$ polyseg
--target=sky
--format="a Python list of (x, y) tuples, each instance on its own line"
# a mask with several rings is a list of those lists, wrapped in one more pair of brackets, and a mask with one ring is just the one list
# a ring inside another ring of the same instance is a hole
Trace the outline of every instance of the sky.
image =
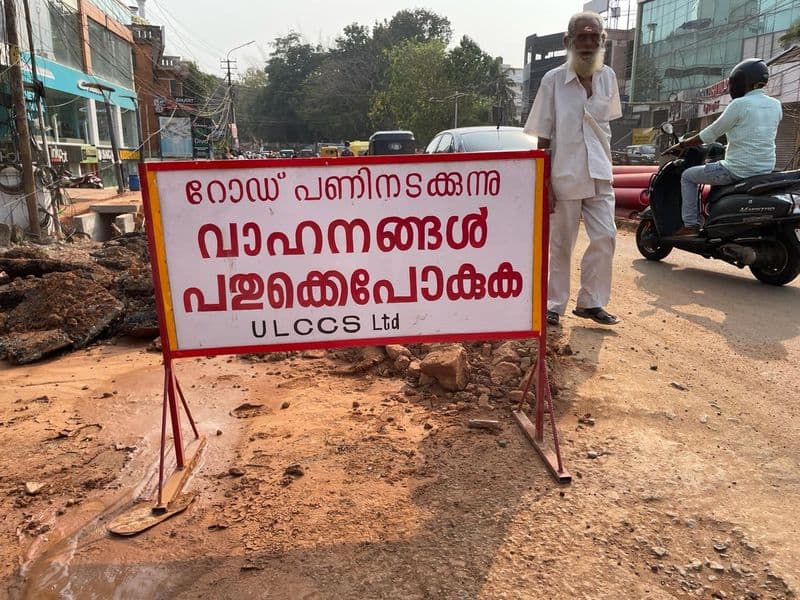
[(152, 23), (166, 26), (166, 52), (196, 61), (205, 72), (221, 74), (219, 61), (234, 47), (255, 40), (253, 44), (230, 54), (238, 60), (239, 73), (251, 66), (262, 67), (271, 51), (270, 42), (292, 30), (299, 32), (311, 44), (332, 45), (345, 26), (354, 22), (365, 25), (391, 18), (397, 12), (404, 9), (425, 8), (449, 19), (453, 30), (453, 42), (457, 43), (464, 34), (470, 37), (485, 51), (493, 56), (502, 56), (505, 63), (515, 67), (523, 67), (525, 38), (533, 33), (548, 34), (563, 31), (570, 16), (583, 8), (583, 0), (427, 0), (418, 4), (396, 0), (214, 0), (146, 0), (146, 18)]

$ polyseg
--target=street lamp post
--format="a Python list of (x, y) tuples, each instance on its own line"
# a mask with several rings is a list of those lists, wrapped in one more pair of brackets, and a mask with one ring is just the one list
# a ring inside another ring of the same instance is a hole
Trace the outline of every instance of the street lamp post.
[(430, 97), (428, 101), (437, 102), (443, 102), (451, 100), (455, 101), (454, 112), (454, 123), (453, 127), (454, 129), (458, 127), (458, 102), (460, 98), (466, 96), (471, 95), (468, 93), (460, 92), (456, 92), (443, 98)]
[(255, 43), (255, 39), (233, 48), (226, 53), (225, 66), (226, 64), (229, 96), (229, 100), (231, 108), (231, 117), (230, 128), (231, 144), (233, 149), (238, 149), (239, 144), (238, 135), (238, 131), (236, 123), (235, 100), (233, 96), (233, 90), (231, 74), (231, 63), (230, 56), (232, 52)]

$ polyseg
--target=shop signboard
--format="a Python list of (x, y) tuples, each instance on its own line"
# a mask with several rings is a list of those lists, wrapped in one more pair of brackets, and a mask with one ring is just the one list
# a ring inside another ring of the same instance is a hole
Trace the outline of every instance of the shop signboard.
[(210, 141), (212, 132), (212, 124), (208, 122), (195, 122), (192, 128), (192, 134), (194, 154), (194, 158), (211, 158), (211, 145)]
[(653, 128), (634, 128), (632, 131), (631, 142), (633, 145), (637, 145), (648, 144), (652, 142), (655, 131)]
[(92, 164), (98, 163), (98, 150), (95, 146), (91, 145), (81, 145), (81, 163)]
[[(136, 95), (134, 91), (96, 76), (59, 64), (37, 55), (36, 60), (38, 77), (42, 82), (45, 88), (59, 91), (81, 97), (102, 101), (104, 96), (95, 88), (91, 87), (91, 84), (99, 83), (113, 89), (113, 92), (107, 92), (110, 102), (115, 105), (128, 110), (135, 110), (136, 106), (133, 99)], [(30, 68), (30, 55), (26, 52), (20, 52), (24, 80), (30, 84), (32, 78)]]

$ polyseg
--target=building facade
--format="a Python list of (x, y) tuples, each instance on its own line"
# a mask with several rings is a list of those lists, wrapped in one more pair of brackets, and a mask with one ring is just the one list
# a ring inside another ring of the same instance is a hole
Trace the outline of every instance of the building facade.
[(698, 131), (716, 119), (730, 100), (727, 90), (727, 76), (733, 66), (745, 58), (758, 57), (768, 60), (782, 58), (770, 66), (771, 80), (766, 92), (781, 100), (785, 116), (778, 131), (778, 168), (789, 164), (796, 152), (798, 141), (798, 123), (800, 62), (785, 53), (778, 40), (789, 27), (800, 18), (800, 3), (795, 0), (697, 0), (691, 3), (684, 0), (639, 0), (633, 70), (633, 100), (646, 125), (655, 126), (666, 120), (673, 122), (678, 133)]
[(732, 67), (746, 56), (759, 56), (766, 59), (780, 52), (778, 38), (792, 23), (800, 18), (800, 2), (788, 0), (698, 0), (691, 2), (684, 0), (640, 0), (637, 19), (633, 98), (637, 101), (670, 101), (681, 91), (702, 89), (724, 79)]
[(146, 159), (164, 158), (173, 159), (200, 157), (209, 157), (198, 150), (203, 144), (203, 140), (194, 143), (193, 128), (197, 119), (198, 97), (185, 93), (184, 83), (189, 71), (188, 63), (179, 57), (164, 55), (164, 27), (147, 23), (140, 14), (131, 26), (134, 42), (134, 76), (138, 97), (143, 140), (142, 151)]
[[(139, 144), (131, 51), (132, 35), (127, 26), (130, 21), (130, 11), (115, 0), (29, 0), (38, 79), (44, 88), (43, 108), (46, 134), (52, 164), (68, 166), (74, 174), (92, 172), (98, 173), (106, 185), (116, 185), (116, 177), (112, 154), (111, 131), (115, 133), (125, 174), (136, 172)], [(17, 141), (11, 128), (10, 102), (4, 101), (0, 107), (0, 145), (6, 153), (15, 153)], [(31, 50), (27, 41), (24, 13), (20, 10), (19, 30), (23, 77), (28, 84), (32, 81)], [(8, 65), (8, 52), (5, 42), (5, 23), (1, 23), (3, 48), (0, 52), (0, 64)], [(39, 140), (42, 136), (38, 119), (31, 117), (31, 134)], [(0, 80), (0, 92), (5, 100), (10, 93), (8, 80)], [(33, 94), (29, 92), (29, 110), (32, 116), (36, 112)]]
[(513, 124), (518, 124), (524, 111), (523, 108), (523, 68), (517, 67), (513, 67), (509, 64), (502, 63), (502, 69), (513, 82), (514, 100), (514, 113), (513, 117), (509, 122)]
[[(536, 34), (527, 37), (525, 44), (525, 62), (522, 72), (522, 100), (521, 121), (525, 123), (542, 78), (546, 72), (563, 64), (566, 60), (566, 52), (563, 42), (565, 32), (540, 36)], [(606, 45), (605, 63), (613, 68), (617, 77), (621, 99), (625, 102), (629, 99), (631, 82), (634, 30), (609, 29)], [(633, 128), (638, 126), (639, 119), (627, 113), (623, 119), (612, 122), (612, 146), (616, 147), (630, 143), (630, 133)]]

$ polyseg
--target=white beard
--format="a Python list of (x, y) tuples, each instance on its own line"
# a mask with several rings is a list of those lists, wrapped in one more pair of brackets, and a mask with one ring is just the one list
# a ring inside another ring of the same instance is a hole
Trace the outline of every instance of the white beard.
[(603, 68), (605, 53), (605, 48), (600, 48), (594, 53), (587, 56), (583, 56), (573, 49), (568, 50), (567, 55), (567, 65), (574, 70), (576, 74), (582, 77), (589, 77)]

